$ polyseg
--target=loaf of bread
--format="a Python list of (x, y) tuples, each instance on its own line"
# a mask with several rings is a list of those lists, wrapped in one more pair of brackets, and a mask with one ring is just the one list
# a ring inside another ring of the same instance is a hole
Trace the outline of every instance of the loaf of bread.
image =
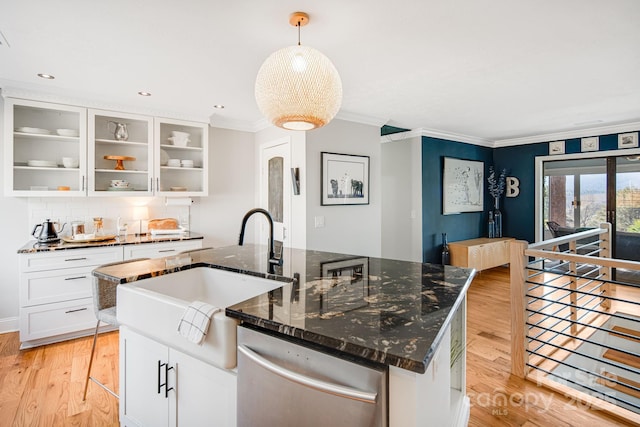
[(178, 229), (178, 221), (173, 218), (165, 218), (163, 219), (155, 219), (149, 220), (148, 225), (148, 230), (171, 230)]

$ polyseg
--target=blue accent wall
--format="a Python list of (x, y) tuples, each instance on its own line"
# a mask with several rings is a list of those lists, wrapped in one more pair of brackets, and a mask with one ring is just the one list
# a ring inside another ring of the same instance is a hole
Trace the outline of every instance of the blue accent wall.
[(516, 198), (507, 198), (503, 196), (501, 200), (501, 211), (503, 219), (503, 235), (530, 242), (534, 242), (535, 232), (535, 157), (548, 155), (548, 143), (533, 144), (499, 148), (493, 150), (493, 159), (494, 165), (497, 170), (507, 169), (507, 176), (517, 177), (521, 181), (519, 185), (520, 193)]
[[(422, 136), (422, 197), (423, 219), (423, 262), (441, 263), (441, 233), (447, 232), (449, 242), (487, 236), (486, 228), (487, 214), (494, 201), (486, 190), (489, 165), (493, 165), (497, 171), (507, 169), (507, 176), (518, 177), (520, 193), (516, 198), (501, 197), (501, 210), (503, 217), (503, 235), (531, 242), (535, 241), (535, 157), (549, 155), (548, 142), (497, 148), (495, 149), (459, 142)], [(485, 188), (484, 213), (463, 213), (455, 215), (442, 215), (442, 174), (444, 156), (485, 162)], [(611, 155), (619, 155), (625, 150), (618, 150), (618, 134), (599, 135), (599, 151), (612, 151)], [(581, 142), (579, 138), (565, 140), (565, 154), (581, 153)]]
[[(422, 136), (422, 173), (423, 251), (423, 262), (441, 263), (441, 233), (446, 233), (449, 241), (462, 240), (484, 236), (485, 222), (485, 212), (462, 213), (453, 215), (442, 215), (442, 173), (445, 156), (469, 160), (483, 161), (485, 168), (485, 177), (488, 173), (488, 169), (493, 160), (492, 149), (475, 145)], [(485, 211), (492, 205), (488, 194), (485, 190)]]

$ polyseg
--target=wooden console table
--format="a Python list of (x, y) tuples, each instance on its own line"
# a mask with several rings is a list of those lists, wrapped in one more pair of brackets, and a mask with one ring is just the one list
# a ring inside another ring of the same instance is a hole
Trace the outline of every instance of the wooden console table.
[(509, 263), (510, 252), (509, 247), (509, 241), (515, 239), (510, 237), (504, 237), (500, 238), (480, 238), (453, 242), (449, 243), (450, 257), (451, 265), (461, 267), (474, 268), (479, 271), (495, 267)]

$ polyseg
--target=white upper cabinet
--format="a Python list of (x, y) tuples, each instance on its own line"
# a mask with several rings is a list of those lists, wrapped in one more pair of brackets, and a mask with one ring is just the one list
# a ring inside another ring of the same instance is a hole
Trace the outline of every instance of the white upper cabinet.
[(86, 131), (87, 115), (85, 108), (41, 102), (7, 98), (4, 107), (5, 114), (4, 129), (5, 165), (5, 196), (57, 196), (84, 195), (86, 191)]
[[(116, 112), (97, 110), (88, 110), (88, 164), (89, 178), (88, 187), (89, 195), (96, 196), (125, 196), (132, 195), (141, 196), (152, 195), (153, 189), (153, 117)], [(114, 185), (113, 180), (119, 180), (120, 184)]]
[(208, 196), (208, 124), (161, 118), (155, 118), (155, 124), (155, 166), (156, 185), (155, 190), (156, 194), (166, 196)]
[(208, 124), (120, 112), (5, 97), (4, 141), (5, 151), (5, 196), (87, 196), (208, 196)]

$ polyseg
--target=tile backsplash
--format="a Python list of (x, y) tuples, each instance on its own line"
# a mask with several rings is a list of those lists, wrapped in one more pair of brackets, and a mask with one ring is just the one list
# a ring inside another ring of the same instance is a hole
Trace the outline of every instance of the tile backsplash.
[(190, 220), (190, 206), (165, 206), (165, 197), (113, 198), (29, 198), (28, 205), (29, 227), (27, 231), (30, 235), (35, 226), (49, 219), (66, 225), (62, 234), (67, 234), (70, 230), (71, 221), (84, 221), (87, 232), (93, 232), (93, 217), (103, 217), (103, 232), (107, 234), (117, 234), (117, 220), (120, 216), (121, 222), (129, 223), (128, 234), (140, 232), (140, 225), (143, 233), (147, 231), (146, 227), (147, 221), (135, 219), (135, 208), (141, 206), (147, 206), (149, 214), (147, 219), (160, 218), (177, 218), (181, 225), (188, 228)]

